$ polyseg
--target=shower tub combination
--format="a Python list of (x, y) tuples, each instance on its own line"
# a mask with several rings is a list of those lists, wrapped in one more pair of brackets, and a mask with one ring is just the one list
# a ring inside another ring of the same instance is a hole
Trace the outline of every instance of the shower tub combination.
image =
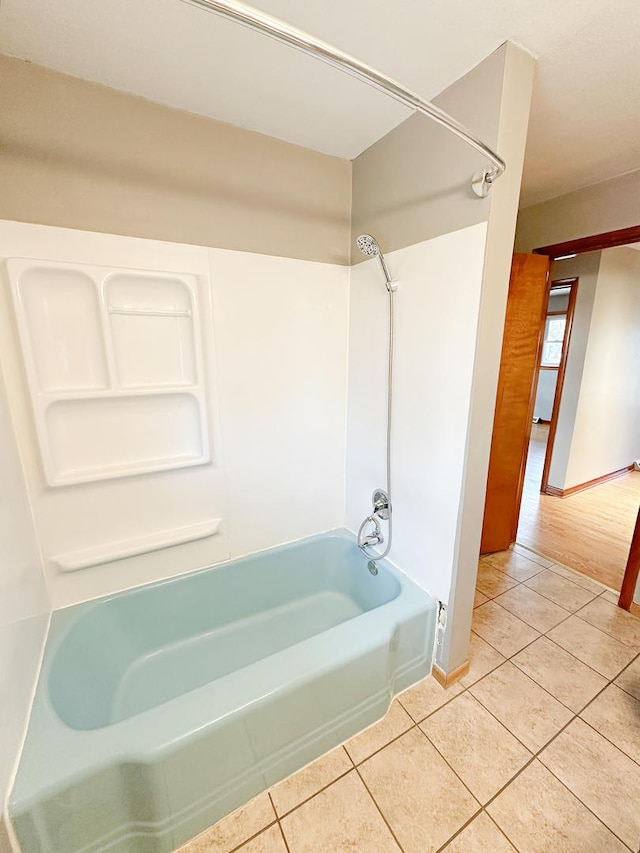
[(351, 533), (336, 531), (184, 576), (64, 609), (54, 614), (26, 741), (9, 807), (23, 853), (168, 853), (234, 809), (382, 717), (394, 696), (430, 672), (435, 638), (436, 601), (384, 560), (372, 571)]

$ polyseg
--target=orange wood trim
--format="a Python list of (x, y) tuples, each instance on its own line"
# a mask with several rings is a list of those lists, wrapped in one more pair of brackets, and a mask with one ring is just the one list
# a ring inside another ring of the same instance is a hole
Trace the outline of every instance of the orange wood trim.
[(562, 310), (558, 311), (547, 311), (547, 315), (545, 316), (555, 316), (564, 315), (568, 312), (565, 310)]
[(628, 559), (623, 580), (620, 596), (618, 604), (621, 609), (630, 610), (633, 603), (633, 599), (640, 571), (640, 510), (639, 510), (633, 535)]
[[(568, 359), (569, 348), (578, 291), (579, 278), (561, 280), (566, 284), (570, 284), (571, 290), (566, 315), (566, 320), (561, 359), (558, 369), (550, 426), (546, 449), (541, 482), (541, 493), (552, 494), (548, 491), (549, 485), (548, 480), (554, 444), (557, 430), (558, 418)], [(551, 284), (551, 292), (558, 282), (554, 280)], [(541, 332), (544, 334), (544, 324)]]
[(550, 366), (540, 365), (539, 369), (542, 370), (553, 370), (557, 371), (559, 370), (559, 366)]
[(569, 241), (537, 248), (533, 250), (535, 254), (547, 255), (553, 258), (568, 254), (577, 254), (619, 246), (640, 241), (640, 225), (628, 228), (620, 229)]
[(443, 670), (435, 663), (433, 664), (432, 671), (433, 676), (444, 689), (448, 688), (468, 674), (470, 667), (470, 661), (468, 660), (461, 665), (448, 673)]
[(557, 497), (563, 497), (563, 493), (561, 489), (553, 486), (548, 485), (542, 490), (544, 494)]
[(561, 497), (567, 497), (571, 495), (585, 490), (624, 475), (634, 469), (633, 463), (625, 467), (593, 479), (584, 483), (562, 490), (548, 485), (544, 493)]
[[(539, 378), (539, 369), (533, 371), (532, 383), (530, 392), (524, 448), (520, 464), (519, 478), (517, 488), (515, 508), (513, 516), (511, 534), (511, 543), (516, 543), (525, 480), (528, 452), (533, 424), (533, 418)], [(546, 294), (543, 304), (539, 330), (537, 349), (535, 363), (539, 368), (542, 358), (547, 311), (553, 283), (550, 278), (550, 265), (547, 271)]]

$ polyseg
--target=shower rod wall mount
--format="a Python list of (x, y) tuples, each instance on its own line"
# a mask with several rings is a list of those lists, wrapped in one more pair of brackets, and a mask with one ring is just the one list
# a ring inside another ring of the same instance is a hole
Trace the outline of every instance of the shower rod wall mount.
[(443, 126), (485, 157), (491, 163), (472, 177), (472, 189), (477, 196), (483, 198), (488, 195), (492, 185), (505, 171), (506, 165), (503, 159), (477, 136), (447, 113), (370, 66), (326, 43), (274, 17), (234, 0), (183, 0), (183, 1), (241, 24), (272, 37), (328, 64), (364, 82), (404, 105)]

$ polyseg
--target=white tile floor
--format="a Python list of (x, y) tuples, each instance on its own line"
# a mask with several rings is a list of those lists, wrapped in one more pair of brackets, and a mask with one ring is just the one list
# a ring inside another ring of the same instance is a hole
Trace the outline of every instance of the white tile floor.
[(226, 818), (181, 849), (181, 853), (323, 853), (404, 851), (408, 853), (506, 853), (513, 850), (523, 853), (596, 853), (639, 852), (640, 836), (640, 619), (618, 610), (609, 593), (594, 582), (519, 548), (480, 561), (469, 674), (446, 692), (430, 677), (398, 697), (384, 720)]

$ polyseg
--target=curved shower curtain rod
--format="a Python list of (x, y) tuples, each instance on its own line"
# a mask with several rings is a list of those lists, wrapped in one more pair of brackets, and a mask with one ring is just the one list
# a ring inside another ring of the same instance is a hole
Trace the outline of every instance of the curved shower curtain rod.
[(272, 37), (349, 74), (382, 92), (413, 110), (426, 116), (449, 130), (488, 159), (492, 163), (473, 176), (472, 187), (478, 197), (486, 197), (494, 181), (502, 175), (506, 168), (504, 160), (480, 139), (455, 119), (431, 103), (424, 100), (392, 79), (336, 48), (282, 21), (246, 5), (230, 0), (183, 0), (191, 4), (242, 24)]

